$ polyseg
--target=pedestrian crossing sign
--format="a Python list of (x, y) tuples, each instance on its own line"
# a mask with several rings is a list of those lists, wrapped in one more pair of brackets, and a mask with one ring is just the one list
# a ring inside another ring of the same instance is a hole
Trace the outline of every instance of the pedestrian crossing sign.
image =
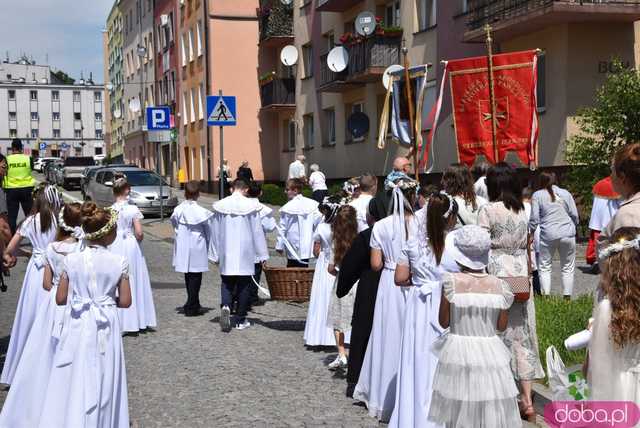
[(207, 96), (207, 124), (210, 126), (236, 126), (237, 122), (236, 107), (236, 96)]

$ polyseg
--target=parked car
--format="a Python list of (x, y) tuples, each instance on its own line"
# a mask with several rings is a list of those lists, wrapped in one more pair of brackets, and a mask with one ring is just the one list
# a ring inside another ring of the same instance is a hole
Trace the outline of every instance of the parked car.
[(178, 204), (178, 200), (173, 191), (164, 180), (154, 172), (133, 166), (111, 166), (98, 169), (87, 183), (85, 191), (85, 199), (93, 201), (98, 205), (102, 207), (110, 206), (115, 200), (112, 189), (115, 173), (123, 173), (131, 186), (130, 203), (136, 205), (144, 215), (160, 213), (159, 185), (161, 179), (163, 184), (162, 195), (163, 208), (166, 215), (170, 215)]
[(64, 164), (61, 173), (58, 177), (57, 184), (62, 186), (65, 190), (71, 187), (80, 187), (81, 183), (82, 173), (86, 167), (95, 165), (94, 157), (68, 157), (64, 160)]
[(91, 166), (85, 168), (82, 173), (80, 187), (81, 194), (83, 198), (85, 197), (86, 187), (90, 179), (94, 177), (98, 169), (103, 168), (103, 166), (97, 165)]
[(39, 172), (43, 172), (44, 167), (46, 163), (51, 162), (57, 160), (61, 160), (61, 158), (57, 157), (41, 157), (34, 161), (33, 169)]
[(57, 176), (58, 170), (62, 168), (63, 164), (62, 160), (54, 161), (46, 164), (44, 171), (46, 181), (52, 184), (57, 184)]

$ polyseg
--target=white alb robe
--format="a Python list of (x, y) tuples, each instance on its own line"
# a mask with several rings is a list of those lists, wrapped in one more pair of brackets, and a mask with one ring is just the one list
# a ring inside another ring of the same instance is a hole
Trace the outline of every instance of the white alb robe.
[[(322, 221), (323, 217), (318, 210), (318, 203), (311, 199), (298, 194), (280, 209), (280, 215), (279, 236), (276, 245), (276, 250), (286, 250), (287, 258), (294, 260), (305, 260), (312, 258), (313, 242), (313, 234), (318, 224)], [(291, 246), (291, 250), (285, 243), (285, 238)]]
[(171, 221), (175, 234), (173, 253), (173, 266), (175, 271), (180, 273), (197, 272), (205, 272), (209, 270), (208, 265), (208, 250), (211, 237), (211, 233), (210, 220), (214, 213), (202, 207), (195, 200), (186, 200), (175, 208), (171, 217)]
[(221, 275), (230, 276), (243, 276), (254, 275), (255, 271), (254, 261), (268, 259), (268, 249), (260, 218), (261, 205), (258, 200), (245, 197), (237, 191), (230, 196), (213, 204), (212, 233), (211, 244), (209, 248), (209, 256), (212, 261), (218, 263)]

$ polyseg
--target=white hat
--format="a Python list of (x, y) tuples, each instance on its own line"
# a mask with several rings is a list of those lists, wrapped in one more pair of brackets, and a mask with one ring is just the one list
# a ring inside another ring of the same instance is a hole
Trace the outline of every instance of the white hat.
[(453, 247), (451, 251), (453, 257), (456, 262), (463, 266), (473, 270), (481, 270), (485, 269), (489, 261), (489, 254), (491, 247), (491, 240), (490, 235), (486, 230), (479, 226), (475, 225), (466, 225), (453, 232)]

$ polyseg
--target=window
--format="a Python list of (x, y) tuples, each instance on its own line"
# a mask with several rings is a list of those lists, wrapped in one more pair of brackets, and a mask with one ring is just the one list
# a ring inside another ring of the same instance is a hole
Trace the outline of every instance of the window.
[(537, 99), (537, 109), (539, 113), (546, 111), (546, 54), (547, 53), (543, 52), (537, 56), (537, 85), (536, 89)]
[(59, 91), (52, 91), (51, 96), (52, 94), (52, 101), (59, 101)]
[(200, 57), (202, 56), (203, 52), (202, 44), (201, 27), (200, 21), (198, 21), (197, 24), (197, 32), (196, 37), (197, 37), (196, 41), (197, 51), (197, 56)]
[(186, 44), (184, 33), (181, 38), (181, 50), (182, 62), (182, 66), (185, 67), (187, 62), (186, 57), (186, 51), (185, 42)]
[(306, 148), (312, 148), (314, 145), (314, 125), (313, 114), (308, 114), (303, 116), (303, 123), (305, 139), (304, 144)]
[(200, 120), (204, 120), (204, 110), (203, 106), (204, 92), (204, 85), (200, 84), (199, 90), (198, 103), (199, 114), (198, 116)]
[(189, 58), (190, 62), (194, 60), (194, 38), (193, 29), (189, 29), (188, 38)]
[(55, 121), (60, 121), (60, 113), (58, 112), (53, 112), (52, 115), (52, 120)]
[(288, 150), (295, 150), (296, 144), (296, 122), (293, 120), (288, 120), (290, 121), (285, 121), (286, 126), (287, 142), (287, 146)]
[(420, 0), (418, 4), (419, 22), (420, 27), (419, 28), (420, 30), (424, 30), (432, 27), (436, 25), (437, 21), (437, 0)]
[(73, 91), (73, 101), (76, 102), (80, 102), (80, 91)]
[(61, 134), (59, 129), (54, 129), (53, 132), (53, 138), (60, 138), (60, 136)]
[(325, 133), (325, 145), (335, 145), (336, 141), (335, 113), (335, 109), (324, 109), (325, 123), (326, 128)]
[(467, 13), (469, 10), (468, 0), (461, 0), (461, 6), (460, 13)]
[(82, 130), (74, 130), (74, 138), (82, 138)]
[(323, 36), (325, 40), (326, 46), (326, 51), (327, 53), (331, 51), (335, 46), (334, 34), (333, 32), (329, 32)]
[(9, 132), (9, 137), (12, 138), (17, 138), (17, 130), (15, 129), (10, 129)]
[(99, 130), (95, 130), (95, 138), (97, 139), (101, 139), (103, 138), (103, 134), (102, 130), (98, 129)]
[(33, 121), (37, 121), (39, 118), (38, 112), (31, 112), (31, 120)]
[(204, 146), (200, 146), (200, 164), (201, 178), (205, 179), (204, 178), (205, 170), (205, 148)]
[(39, 129), (31, 129), (31, 138), (38, 138), (39, 133), (38, 130)]
[(311, 77), (313, 74), (313, 49), (311, 43), (306, 45), (302, 46), (303, 57), (304, 77), (305, 78)]
[(103, 148), (101, 147), (95, 147), (94, 150), (95, 151), (95, 155), (102, 155), (103, 153)]
[(196, 118), (195, 111), (195, 100), (196, 100), (194, 87), (192, 88), (190, 92), (191, 95), (190, 100), (190, 113), (191, 123), (195, 122)]
[[(351, 114), (356, 113), (365, 112), (364, 106), (364, 102), (356, 102), (351, 105), (347, 105), (345, 123), (345, 125), (348, 121), (348, 119)], [(365, 140), (364, 136), (362, 137), (354, 138), (348, 128), (346, 130), (347, 139), (353, 142), (360, 142)]]
[(100, 112), (96, 112), (95, 115), (95, 120), (98, 121), (102, 121), (102, 113)]
[(17, 113), (15, 112), (9, 112), (9, 119), (10, 121), (14, 121), (17, 120)]
[(79, 112), (75, 112), (74, 115), (74, 120), (81, 120), (81, 113)]
[(395, 0), (385, 5), (385, 17), (384, 22), (387, 27), (393, 26), (400, 26), (400, 17), (401, 19), (400, 10), (400, 0)]
[(182, 113), (183, 125), (187, 125), (188, 120), (186, 104), (187, 94), (186, 90), (184, 93), (183, 91), (182, 104)]
[(16, 95), (15, 90), (9, 90), (8, 92), (8, 96), (9, 100), (14, 100), (16, 99)]
[(37, 95), (37, 91), (33, 90), (31, 91), (30, 92), (30, 100), (35, 101), (37, 101), (38, 97)]
[(102, 92), (98, 91), (95, 91), (94, 94), (94, 101), (97, 102), (102, 102)]

